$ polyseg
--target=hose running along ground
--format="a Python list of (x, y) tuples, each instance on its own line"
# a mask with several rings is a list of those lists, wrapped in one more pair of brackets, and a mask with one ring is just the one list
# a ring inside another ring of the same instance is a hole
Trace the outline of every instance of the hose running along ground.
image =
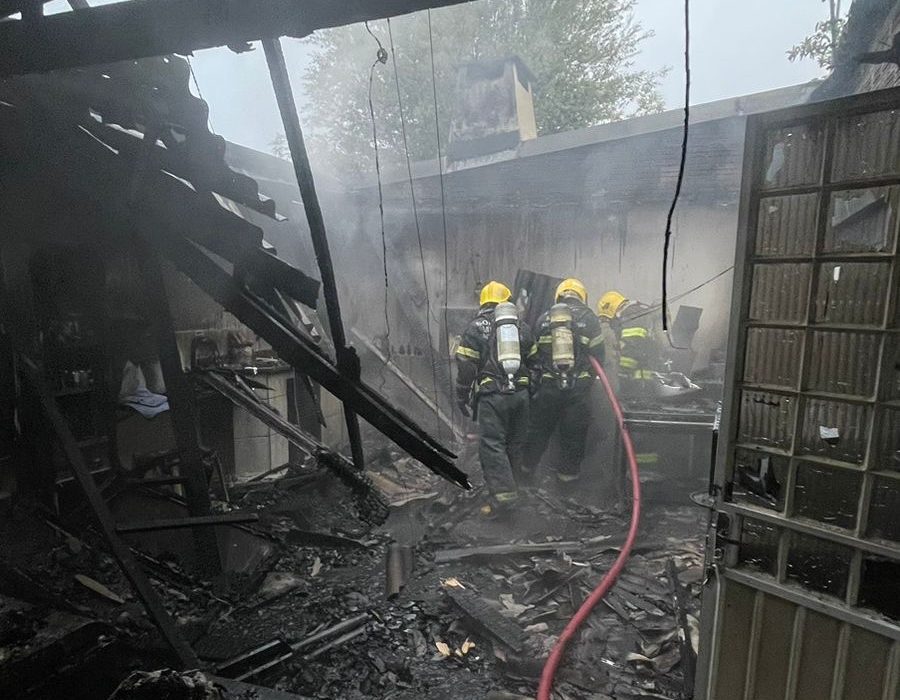
[(628, 560), (637, 535), (640, 520), (641, 502), (639, 475), (634, 448), (624, 418), (623, 412), (607, 376), (599, 362), (595, 358), (590, 359), (605, 390), (615, 414), (627, 458), (632, 488), (632, 509), (630, 526), (626, 540), (613, 565), (593, 591), (582, 604), (561, 633), (542, 671), (537, 700), (550, 700), (554, 677), (562, 659), (566, 646), (595, 607), (605, 596), (613, 586)]

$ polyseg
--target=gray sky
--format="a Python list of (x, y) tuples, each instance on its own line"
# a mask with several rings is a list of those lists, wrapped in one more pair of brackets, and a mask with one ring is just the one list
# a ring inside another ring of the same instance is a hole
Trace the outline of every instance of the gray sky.
[[(822, 72), (813, 60), (790, 63), (785, 51), (813, 31), (816, 22), (827, 18), (828, 6), (820, 0), (691, 0), (691, 102), (702, 103), (805, 82), (821, 76)], [(664, 64), (673, 67), (660, 86), (668, 109), (683, 104), (684, 85), (683, 56), (683, 2), (679, 0), (638, 0), (636, 18), (656, 35), (645, 42), (643, 52), (637, 62), (637, 67), (651, 69)]]
[[(827, 5), (819, 0), (691, 0), (691, 43), (692, 103), (701, 103), (803, 82), (820, 76), (821, 72), (813, 61), (789, 63), (785, 51), (813, 30), (815, 22), (826, 18)], [(192, 63), (202, 96), (210, 105), (212, 127), (228, 140), (267, 151), (271, 140), (282, 129), (261, 48), (241, 56), (222, 48), (197, 52)], [(645, 42), (642, 53), (636, 60), (636, 67), (650, 69), (669, 66), (673, 69), (662, 81), (661, 89), (667, 108), (677, 108), (684, 98), (682, 4), (680, 0), (638, 0), (636, 18), (646, 28), (655, 32), (655, 36)], [(285, 51), (296, 87), (310, 54), (307, 42), (285, 39)], [(56, 0), (48, 5), (49, 12), (69, 9), (63, 0)], [(303, 95), (297, 92), (302, 121)], [(104, 4), (111, 0), (92, 0), (92, 4)]]

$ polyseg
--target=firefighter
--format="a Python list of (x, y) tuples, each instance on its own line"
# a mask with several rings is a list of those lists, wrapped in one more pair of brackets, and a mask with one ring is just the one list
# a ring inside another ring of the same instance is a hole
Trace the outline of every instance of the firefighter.
[(662, 362), (656, 337), (653, 328), (651, 311), (648, 306), (640, 302), (630, 300), (618, 291), (612, 290), (603, 294), (598, 302), (597, 311), (600, 319), (609, 323), (618, 340), (618, 362), (617, 371), (621, 396), (626, 399), (650, 399), (655, 397), (654, 388), (657, 383), (656, 372), (660, 370)]
[(554, 431), (558, 426), (562, 461), (555, 471), (556, 478), (563, 487), (572, 487), (579, 478), (586, 447), (586, 439), (590, 418), (590, 388), (595, 376), (590, 360), (591, 355), (602, 363), (604, 358), (602, 330), (598, 319), (587, 305), (587, 292), (582, 282), (570, 277), (560, 283), (555, 294), (555, 304), (540, 317), (536, 331), (537, 339), (528, 359), (537, 377), (530, 410), (530, 422), (525, 464), (527, 477), (532, 479)]
[[(618, 358), (617, 371), (620, 397), (625, 400), (639, 401), (656, 400), (655, 387), (658, 383), (655, 371), (661, 368), (662, 360), (653, 326), (651, 309), (645, 304), (630, 300), (618, 291), (610, 290), (602, 295), (597, 306), (598, 316), (612, 328), (618, 341)], [(647, 466), (659, 464), (659, 453), (644, 449), (636, 452), (636, 459), (639, 464)]]
[(518, 497), (517, 479), (522, 469), (522, 457), (528, 421), (529, 399), (529, 375), (525, 362), (527, 353), (533, 345), (533, 335), (527, 324), (519, 319), (515, 305), (510, 303), (511, 293), (507, 286), (492, 280), (481, 289), (479, 311), (464, 331), (455, 354), (457, 362), (456, 396), (460, 410), (467, 416), (472, 415), (479, 427), (479, 456), (489, 497), (483, 513), (494, 514), (507, 510)]

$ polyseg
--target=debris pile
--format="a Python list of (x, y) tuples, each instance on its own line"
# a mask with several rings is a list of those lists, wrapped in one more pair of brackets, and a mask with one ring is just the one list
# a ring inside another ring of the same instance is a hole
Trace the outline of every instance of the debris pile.
[[(196, 697), (243, 697), (221, 683), (250, 683), (291, 697), (320, 698), (497, 698), (533, 697), (541, 667), (563, 626), (616, 557), (626, 524), (615, 508), (598, 508), (537, 489), (529, 492), (519, 511), (503, 521), (483, 518), (478, 494), (463, 494), (386, 453), (384, 465), (370, 476), (391, 504), (391, 517), (379, 528), (361, 519), (354, 491), (316, 465), (296, 466), (232, 488), (232, 506), (260, 515), (257, 522), (223, 527), (251, 540), (244, 566), (208, 582), (198, 578), (170, 552), (147, 553), (132, 547), (180, 632), (196, 653), (207, 677), (159, 671), (172, 663), (158, 632), (90, 526), (76, 536), (35, 511), (8, 520), (6, 525), (36, 531), (26, 548), (12, 531), (3, 533), (0, 591), (4, 597), (0, 659), (26, 659), (36, 651), (36, 632), (48, 626), (49, 610), (62, 610), (94, 635), (83, 656), (105, 649), (108, 671), (102, 678), (106, 695), (119, 686), (116, 697), (134, 698), (148, 684), (195, 683)], [(556, 684), (558, 698), (690, 698), (702, 569), (703, 510), (691, 505), (652, 508), (635, 552), (617, 585), (571, 647)], [(49, 697), (43, 691), (79, 676), (81, 657), (53, 683), (29, 681), (33, 697)], [(158, 672), (128, 676), (135, 669)]]

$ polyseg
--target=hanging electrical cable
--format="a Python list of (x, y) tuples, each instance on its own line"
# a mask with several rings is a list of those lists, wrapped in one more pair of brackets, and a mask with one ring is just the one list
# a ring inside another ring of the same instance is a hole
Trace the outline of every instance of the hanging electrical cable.
[[(194, 70), (190, 56), (185, 56), (189, 67), (189, 72), (196, 90), (197, 91), (197, 95), (207, 106), (207, 111), (208, 109), (208, 105), (203, 95)], [(216, 134), (209, 111), (207, 113), (207, 120), (210, 132)]]
[(368, 86), (368, 103), (372, 127), (378, 197), (379, 201), (380, 227), (383, 260), (384, 290), (385, 355), (391, 360), (390, 326), (388, 306), (389, 302), (389, 277), (388, 270), (383, 189), (381, 173), (377, 130), (372, 95), (373, 91), (374, 71), (378, 64), (387, 64), (388, 55), (379, 39), (372, 31), (367, 21), (364, 27), (376, 42), (378, 47), (375, 59), (370, 68)]
[(668, 318), (668, 276), (667, 272), (673, 219), (682, 188), (685, 172), (689, 132), (690, 102), (690, 42), (689, 19), (689, 0), (684, 0), (684, 51), (685, 85), (684, 112), (683, 133), (679, 167), (673, 199), (668, 212), (664, 240), (662, 267), (662, 326), (667, 338), (669, 325)]
[[(734, 264), (733, 264), (699, 284), (674, 296), (669, 298), (669, 302), (677, 301), (699, 290), (730, 272), (734, 269)], [(662, 305), (658, 304), (650, 307), (641, 313), (629, 317), (629, 320), (635, 320), (659, 311)]]
[[(449, 286), (449, 255), (446, 212), (446, 205), (442, 158), (441, 139), (439, 120), (434, 51), (433, 33), (431, 12), (428, 8), (427, 15), (433, 100), (439, 180), (441, 203), (443, 243), (444, 289), (444, 306), (443, 323), (445, 339), (448, 345), (445, 349), (447, 353), (448, 376), (452, 377), (452, 358), (449, 351), (449, 343), (450, 335), (447, 315)], [(451, 420), (455, 423), (455, 402), (451, 402)]]
[[(418, 209), (415, 195), (410, 153), (409, 152), (406, 124), (399, 78), (399, 72), (390, 18), (387, 18), (387, 24), (391, 58), (394, 66), (394, 76), (399, 112), (402, 139), (405, 156), (416, 235), (425, 297), (426, 313), (425, 324), (432, 372), (433, 390), (435, 405), (439, 407), (437, 370), (433, 338), (431, 331), (431, 322), (434, 317), (431, 306), (430, 295)], [(438, 426), (439, 433), (442, 427), (439, 421)]]

